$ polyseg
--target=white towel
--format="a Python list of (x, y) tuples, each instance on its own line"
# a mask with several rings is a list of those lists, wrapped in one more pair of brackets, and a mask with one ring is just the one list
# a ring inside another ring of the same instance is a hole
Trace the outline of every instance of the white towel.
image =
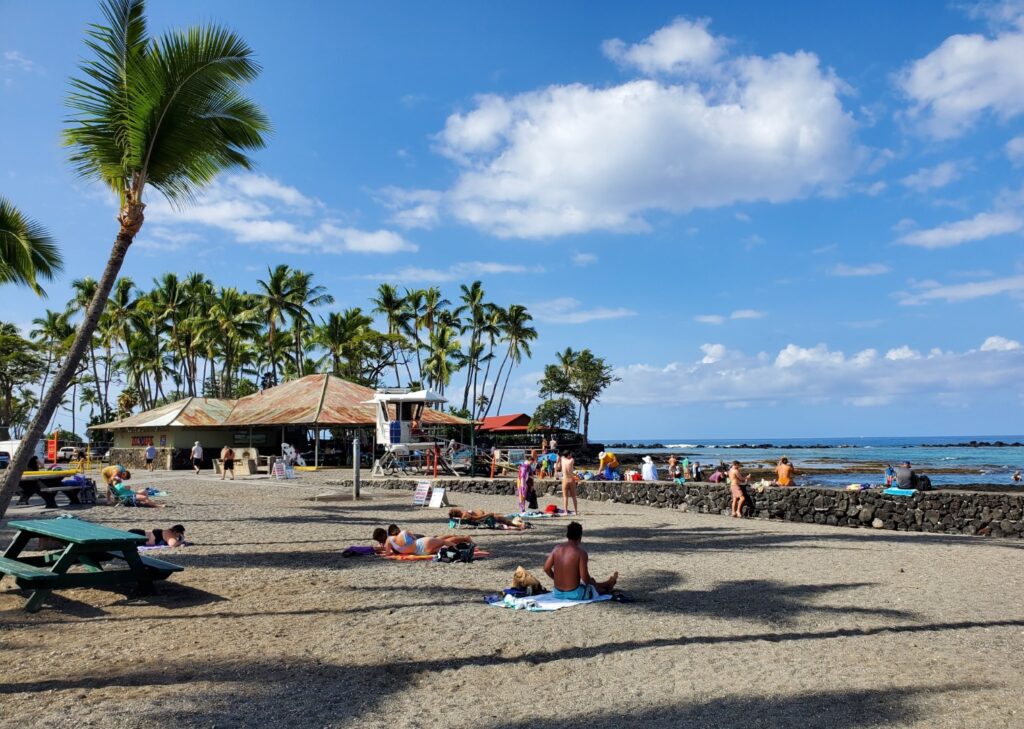
[(538, 611), (552, 611), (567, 607), (602, 601), (610, 600), (612, 595), (600, 595), (594, 599), (581, 601), (558, 599), (551, 592), (541, 595), (517, 598), (507, 594), (501, 602), (490, 603), (494, 606), (519, 610)]

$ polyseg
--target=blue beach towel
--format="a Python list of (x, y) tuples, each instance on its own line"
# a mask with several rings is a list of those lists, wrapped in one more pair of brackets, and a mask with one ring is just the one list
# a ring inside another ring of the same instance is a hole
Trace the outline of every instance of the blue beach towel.
[(895, 487), (890, 487), (881, 492), (888, 495), (903, 496), (909, 497), (913, 496), (917, 493), (917, 489), (907, 489)]

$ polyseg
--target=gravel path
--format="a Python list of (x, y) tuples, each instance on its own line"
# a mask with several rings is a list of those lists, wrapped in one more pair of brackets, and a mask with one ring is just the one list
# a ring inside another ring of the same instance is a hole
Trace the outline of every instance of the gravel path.
[[(364, 501), (312, 501), (330, 474), (311, 474), (288, 484), (160, 474), (149, 481), (167, 489), (176, 508), (163, 511), (102, 506), (77, 512), (79, 517), (121, 528), (185, 524), (196, 546), (157, 555), (187, 567), (148, 598), (95, 590), (64, 591), (33, 616), (21, 611), (24, 600), (8, 577), (0, 588), (1, 727), (255, 726), (440, 727), (788, 727), (798, 728), (1024, 726), (1024, 586), (1020, 579), (1024, 543), (994, 540), (858, 530), (753, 521), (616, 504), (582, 502), (584, 538), (595, 577), (619, 570), (620, 584), (637, 602), (581, 606), (543, 615), (487, 607), (480, 598), (505, 586), (519, 563), (540, 575), (544, 556), (564, 536), (565, 520), (549, 520), (526, 532), (471, 532), (492, 558), (471, 564), (399, 563), (374, 558), (340, 558), (348, 544), (366, 544), (372, 528), (393, 521), (428, 535), (448, 532), (444, 514), (412, 507), (410, 494), (364, 489)], [(462, 506), (510, 511), (512, 499), (454, 495)], [(9, 519), (38, 515), (38, 509), (11, 508)]]

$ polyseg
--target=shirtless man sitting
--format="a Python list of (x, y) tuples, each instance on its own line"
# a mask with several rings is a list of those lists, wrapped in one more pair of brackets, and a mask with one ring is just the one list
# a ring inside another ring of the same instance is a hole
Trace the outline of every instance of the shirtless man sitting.
[(590, 575), (588, 568), (588, 553), (579, 545), (582, 538), (582, 525), (577, 522), (571, 522), (567, 528), (567, 541), (556, 546), (545, 562), (544, 571), (554, 582), (553, 596), (558, 599), (571, 600), (591, 600), (598, 596), (611, 593), (617, 581), (618, 572), (614, 572), (605, 582), (597, 582)]
[(417, 536), (405, 530), (401, 530), (396, 534), (390, 536), (384, 528), (378, 528), (373, 531), (372, 538), (379, 546), (373, 547), (377, 552), (385, 556), (404, 555), (429, 555), (436, 554), (443, 546), (454, 546), (460, 543), (474, 543), (470, 537), (453, 535), (443, 537)]

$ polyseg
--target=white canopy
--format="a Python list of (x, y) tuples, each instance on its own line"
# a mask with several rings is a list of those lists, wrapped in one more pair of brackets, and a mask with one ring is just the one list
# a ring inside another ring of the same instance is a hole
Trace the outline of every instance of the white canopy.
[(426, 403), (443, 403), (447, 402), (446, 398), (430, 390), (420, 390), (409, 392), (377, 392), (372, 399), (364, 402), (367, 403), (398, 403), (403, 402)]

